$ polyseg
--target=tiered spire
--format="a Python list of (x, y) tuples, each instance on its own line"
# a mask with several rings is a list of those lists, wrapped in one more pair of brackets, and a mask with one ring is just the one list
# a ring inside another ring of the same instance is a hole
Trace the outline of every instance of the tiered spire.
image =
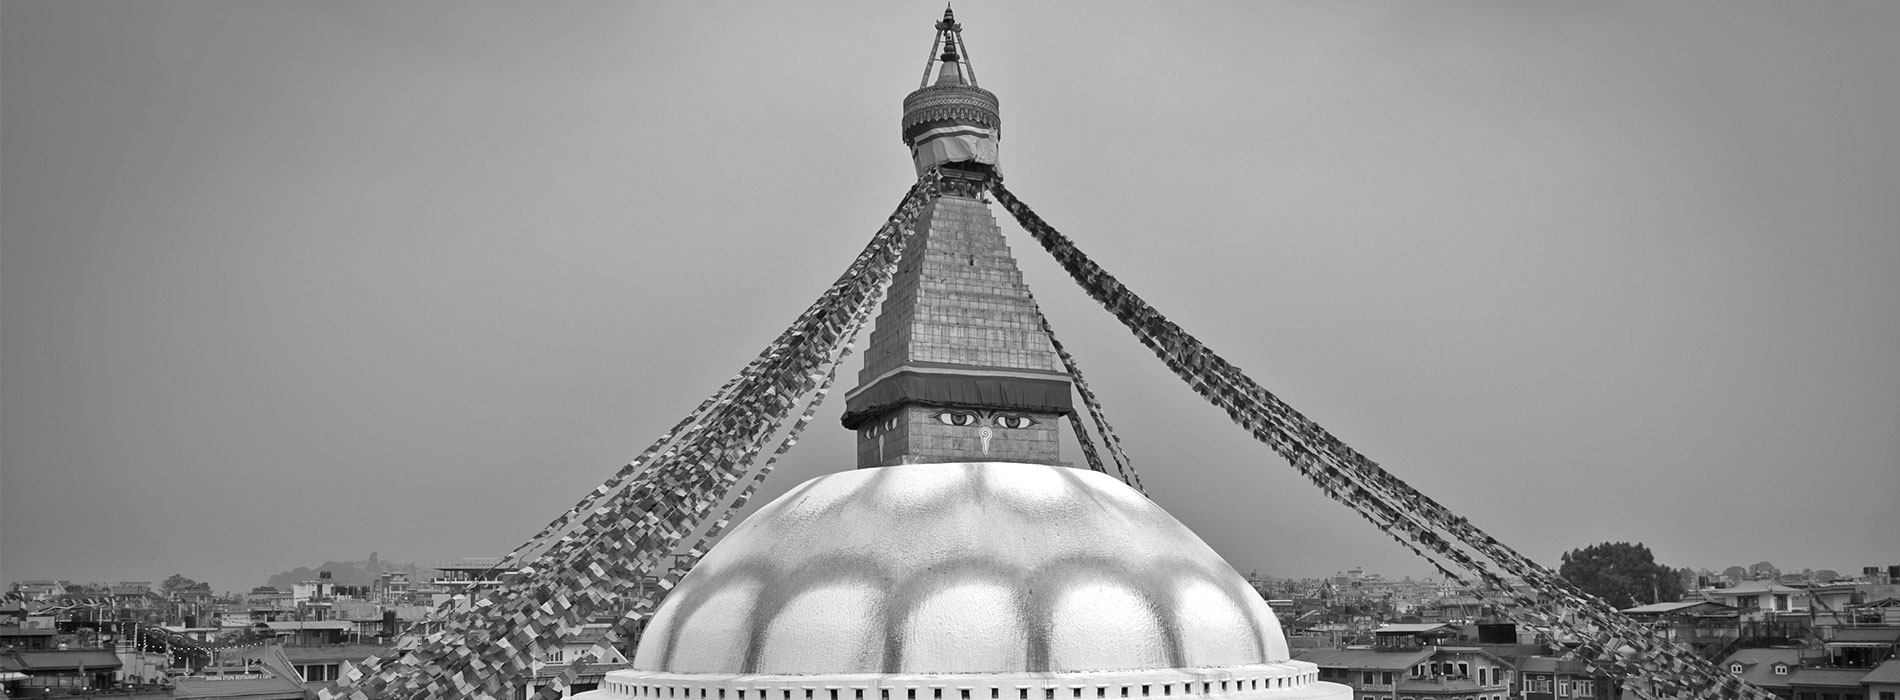
[[(859, 431), (859, 467), (871, 467), (910, 463), (996, 461), (1059, 464), (1059, 419), (1072, 410), (1071, 385), (1042, 329), (1041, 316), (981, 191), (996, 168), (999, 119), (995, 95), (976, 86), (956, 20), (948, 9), (937, 28), (923, 85), (904, 100), (903, 132), (919, 174), (935, 166), (945, 172), (945, 193), (921, 215), (872, 334), (858, 388), (848, 394), (844, 426)], [(931, 66), (941, 66), (931, 85)]]

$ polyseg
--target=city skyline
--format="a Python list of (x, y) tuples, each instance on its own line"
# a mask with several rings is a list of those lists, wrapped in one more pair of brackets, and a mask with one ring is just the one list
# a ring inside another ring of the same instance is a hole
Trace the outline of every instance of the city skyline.
[[(832, 279), (912, 179), (896, 131), (898, 101), (915, 83), (935, 6), (754, 7), (743, 13), (668, 6), (86, 5), (5, 4), (5, 378), (0, 580), (201, 578), (215, 585), (376, 550), (398, 562), (502, 554), (574, 502), (737, 369)], [(1900, 432), (1899, 299), (1900, 192), (1900, 91), (1885, 80), (1900, 11), (1881, 5), (1512, 6), (1366, 4), (1030, 7), (960, 2), (977, 77), (1002, 98), (1003, 167), (1014, 190), (1160, 309), (1373, 459), (1541, 564), (1598, 541), (1644, 541), (1671, 567), (1775, 563), (1844, 573), (1900, 561)], [(1175, 381), (1001, 217), (1030, 286), (1097, 389), (1154, 497), (1243, 572), (1374, 570), (1421, 576), (1428, 568), (1312, 488)], [(851, 462), (836, 395), (756, 503)]]

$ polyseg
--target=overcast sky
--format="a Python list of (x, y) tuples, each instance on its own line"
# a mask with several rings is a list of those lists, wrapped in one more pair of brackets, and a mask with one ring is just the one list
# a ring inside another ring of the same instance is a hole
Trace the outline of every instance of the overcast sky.
[[(900, 99), (918, 83), (940, 3), (5, 3), (0, 28), (0, 185), (1, 579), (154, 580), (175, 572), (244, 590), (277, 570), (369, 555), (422, 563), (506, 552), (602, 480), (750, 359), (841, 271), (913, 179), (898, 131)], [(1795, 571), (1900, 562), (1900, 22), (1895, 2), (1328, 3), (958, 3), (979, 80), (1002, 98), (1004, 167), (1013, 190), (1138, 293), (1337, 435), (1515, 548), (1553, 567), (1563, 551), (1607, 540), (1648, 542), (1663, 563), (1715, 568), (1766, 560)], [(1105, 402), (1153, 496), (1245, 572), (1320, 576), (1355, 565), (1416, 576), (1430, 569), (1317, 490), (1186, 389), (1073, 286), (997, 208), (1030, 284)], [(766, 494), (854, 464), (836, 400)]]

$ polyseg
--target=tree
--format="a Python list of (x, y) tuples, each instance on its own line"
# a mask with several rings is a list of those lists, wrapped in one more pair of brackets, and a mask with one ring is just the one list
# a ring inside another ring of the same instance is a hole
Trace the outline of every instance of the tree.
[(163, 581), (160, 585), (162, 591), (167, 593), (195, 588), (202, 584), (194, 580), (183, 576), (182, 574), (174, 573)]
[(1603, 599), (1611, 605), (1623, 608), (1660, 602), (1675, 602), (1681, 599), (1683, 586), (1676, 570), (1656, 562), (1650, 550), (1642, 543), (1604, 543), (1565, 553), (1558, 574), (1585, 591)]
[(1723, 571), (1723, 576), (1734, 581), (1740, 581), (1748, 578), (1748, 570), (1743, 567), (1737, 566), (1730, 566)]

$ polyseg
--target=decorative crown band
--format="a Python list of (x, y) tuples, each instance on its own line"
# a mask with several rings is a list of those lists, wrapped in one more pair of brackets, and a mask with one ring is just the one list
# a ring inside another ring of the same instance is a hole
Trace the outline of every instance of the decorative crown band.
[(994, 128), (1000, 127), (999, 101), (994, 94), (981, 88), (966, 86), (929, 86), (910, 93), (904, 100), (904, 113), (902, 121), (902, 136), (908, 145), (912, 128), (929, 122), (949, 120), (973, 122)]

